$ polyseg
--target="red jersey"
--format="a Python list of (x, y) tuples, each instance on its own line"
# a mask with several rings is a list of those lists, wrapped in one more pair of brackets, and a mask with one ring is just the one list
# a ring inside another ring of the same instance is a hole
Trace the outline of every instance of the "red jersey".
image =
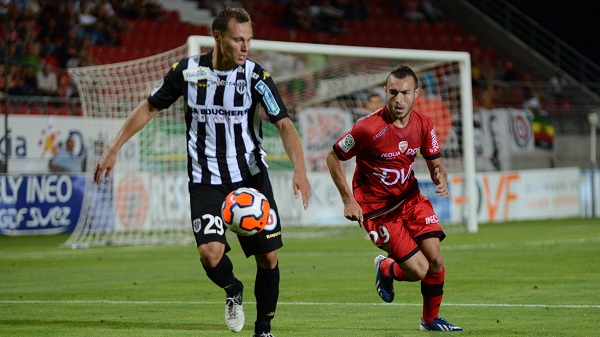
[(399, 128), (392, 123), (387, 105), (386, 106), (372, 114), (357, 121), (351, 130), (342, 136), (333, 146), (335, 152), (339, 159), (344, 161), (356, 156), (356, 167), (353, 178), (352, 185), (354, 197), (361, 207), (366, 219), (372, 214), (379, 214), (397, 206), (407, 197), (418, 189), (418, 183), (412, 168), (416, 156), (419, 151), (425, 159), (431, 160), (441, 157), (440, 149), (432, 121), (426, 116), (412, 109), (409, 122), (405, 127)]

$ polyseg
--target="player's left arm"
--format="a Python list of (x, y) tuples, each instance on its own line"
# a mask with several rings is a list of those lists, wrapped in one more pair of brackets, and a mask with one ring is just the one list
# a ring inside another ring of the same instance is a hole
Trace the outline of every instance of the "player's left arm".
[(294, 195), (297, 199), (301, 192), (304, 209), (308, 208), (311, 187), (307, 177), (307, 172), (305, 164), (303, 149), (300, 138), (294, 126), (289, 117), (285, 117), (275, 122), (274, 124), (278, 131), (282, 140), (286, 152), (294, 168), (294, 173), (292, 182), (294, 191)]
[(438, 158), (430, 160), (425, 159), (430, 173), (430, 177), (436, 186), (436, 194), (441, 197), (447, 198), (450, 194), (447, 184), (448, 175), (446, 170), (442, 162), (442, 158), (438, 156)]

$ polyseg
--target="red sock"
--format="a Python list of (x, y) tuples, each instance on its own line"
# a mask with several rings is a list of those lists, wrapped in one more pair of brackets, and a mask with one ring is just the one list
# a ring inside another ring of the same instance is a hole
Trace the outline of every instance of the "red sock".
[(381, 264), (380, 269), (384, 276), (393, 278), (394, 280), (401, 281), (406, 281), (408, 280), (403, 271), (400, 265), (390, 258), (386, 258)]
[(421, 290), (423, 297), (423, 311), (422, 315), (425, 322), (431, 322), (437, 317), (439, 313), (443, 295), (443, 289), (445, 274), (445, 268), (438, 272), (428, 272), (421, 282)]

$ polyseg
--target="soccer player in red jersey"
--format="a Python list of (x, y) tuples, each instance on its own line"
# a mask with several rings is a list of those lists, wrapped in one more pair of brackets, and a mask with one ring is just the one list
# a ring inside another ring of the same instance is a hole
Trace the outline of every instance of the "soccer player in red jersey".
[[(344, 203), (344, 216), (350, 220), (357, 221), (367, 232), (373, 243), (387, 253), (387, 257), (380, 255), (375, 258), (376, 288), (379, 295), (385, 302), (392, 302), (394, 298), (393, 281), (421, 281), (421, 292), (423, 296), (423, 307), (420, 330), (462, 331), (462, 328), (453, 325), (438, 316), (442, 299), (445, 270), (440, 245), (445, 236), (430, 201), (420, 193), (417, 180), (412, 169), (417, 153), (421, 153), (426, 162), (438, 196), (446, 198), (450, 195), (447, 184), (447, 171), (443, 165), (439, 146), (432, 121), (412, 108), (419, 93), (419, 81), (414, 71), (406, 66), (398, 66), (387, 75), (385, 87), (387, 105), (369, 115), (357, 121), (353, 128), (339, 139), (327, 155), (327, 166)], [(351, 191), (347, 182), (343, 162), (356, 156), (356, 167), (353, 178)]]

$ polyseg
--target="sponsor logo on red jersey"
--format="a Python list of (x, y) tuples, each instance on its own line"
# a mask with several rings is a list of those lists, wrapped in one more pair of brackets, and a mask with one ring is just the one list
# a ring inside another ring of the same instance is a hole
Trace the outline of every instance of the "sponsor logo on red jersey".
[(355, 141), (351, 134), (348, 134), (348, 135), (338, 142), (338, 147), (339, 145), (340, 149), (346, 153), (350, 151), (355, 144)]

